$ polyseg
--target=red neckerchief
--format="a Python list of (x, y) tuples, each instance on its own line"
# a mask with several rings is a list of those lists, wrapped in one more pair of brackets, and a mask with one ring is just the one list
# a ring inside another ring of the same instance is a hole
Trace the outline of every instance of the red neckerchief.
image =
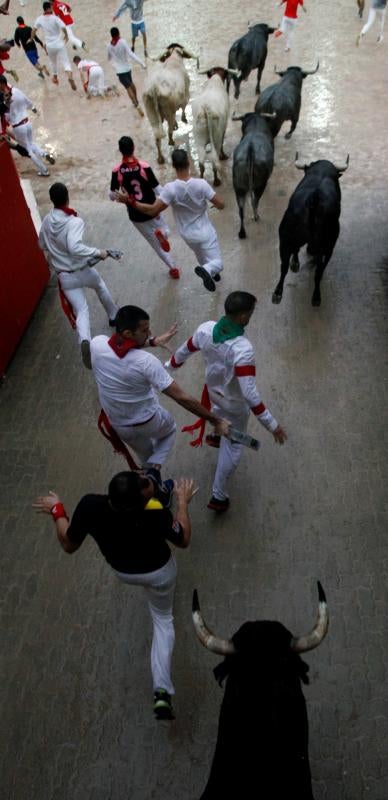
[(119, 36), (117, 37), (112, 37), (111, 42), (111, 43), (114, 47), (120, 39), (121, 37)]
[(130, 338), (123, 338), (120, 334), (116, 333), (108, 340), (108, 344), (119, 358), (123, 358), (129, 351), (129, 350), (138, 348), (139, 346), (136, 341)]
[(123, 156), (122, 160), (122, 164), (126, 164), (131, 168), (137, 168), (138, 166), (140, 173), (141, 177), (147, 180), (147, 175), (142, 165), (135, 156)]
[(18, 27), (21, 28), (21, 29), (26, 27), (26, 25), (24, 24), (19, 24)]
[(73, 209), (67, 206), (61, 206), (63, 207), (58, 207), (57, 206), (58, 210), (62, 210), (66, 215), (69, 215), (78, 216), (78, 213)]

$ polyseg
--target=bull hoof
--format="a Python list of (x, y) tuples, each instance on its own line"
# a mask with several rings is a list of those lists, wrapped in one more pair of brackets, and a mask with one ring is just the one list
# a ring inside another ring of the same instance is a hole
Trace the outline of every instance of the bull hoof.
[(272, 296), (272, 303), (275, 304), (280, 304), (280, 303), (282, 299), (282, 295), (275, 292), (274, 292)]
[(312, 302), (312, 306), (317, 307), (319, 307), (321, 304), (321, 297), (314, 294), (313, 293)]
[(300, 267), (299, 261), (293, 260), (292, 260), (290, 264), (290, 269), (293, 273), (297, 273), (299, 271)]
[(290, 131), (286, 134), (285, 135), (285, 139), (288, 140), (292, 137), (292, 132)]
[(165, 159), (163, 155), (159, 155), (157, 159), (158, 164), (163, 165), (161, 164), (165, 164)]
[(240, 229), (239, 233), (238, 235), (240, 239), (244, 239), (246, 238), (246, 234), (245, 229)]
[(181, 119), (182, 122), (187, 124), (187, 118), (185, 114), (183, 113), (182, 112)]
[(174, 123), (173, 130), (178, 130), (178, 123), (175, 121)]
[(235, 92), (234, 97), (236, 100), (239, 98), (239, 92)]
[(213, 183), (214, 187), (217, 187), (221, 185), (221, 181), (218, 177), (216, 178), (215, 178)]
[(220, 157), (219, 155), (220, 160), (226, 160), (230, 157), (222, 151), (221, 150)]

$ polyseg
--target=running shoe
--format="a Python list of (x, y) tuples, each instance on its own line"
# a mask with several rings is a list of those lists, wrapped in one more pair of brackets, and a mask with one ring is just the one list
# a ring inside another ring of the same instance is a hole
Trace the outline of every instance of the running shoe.
[(228, 498), (224, 499), (225, 500), (220, 500), (212, 496), (210, 500), (207, 505), (207, 508), (215, 511), (221, 513), (227, 511), (229, 507), (230, 502)]
[(54, 76), (53, 74), (52, 79), (53, 84), (58, 85), (59, 83), (58, 77), (55, 74)]
[(137, 105), (136, 108), (137, 111), (141, 117), (144, 117), (144, 112), (140, 105)]
[(170, 249), (170, 244), (168, 240), (160, 228), (155, 231), (155, 235), (158, 240), (161, 247), (164, 252), (169, 252), (171, 248)]
[(214, 292), (216, 288), (214, 281), (210, 274), (201, 266), (196, 266), (194, 271), (203, 281), (205, 288), (209, 291)]
[(159, 688), (154, 691), (154, 704), (153, 709), (155, 716), (157, 720), (171, 720), (175, 719), (173, 712), (172, 705), (171, 697), (165, 689)]
[(55, 158), (49, 153), (45, 153), (44, 157), (50, 164), (54, 165), (55, 163)]
[(216, 274), (212, 276), (214, 282), (219, 282), (221, 280), (221, 276), (220, 273), (216, 273)]
[(205, 440), (206, 444), (210, 446), (215, 448), (219, 448), (220, 446), (221, 437), (219, 435), (215, 434), (210, 434), (206, 435)]
[(180, 271), (177, 267), (173, 267), (169, 269), (169, 274), (172, 279), (176, 280), (180, 278)]

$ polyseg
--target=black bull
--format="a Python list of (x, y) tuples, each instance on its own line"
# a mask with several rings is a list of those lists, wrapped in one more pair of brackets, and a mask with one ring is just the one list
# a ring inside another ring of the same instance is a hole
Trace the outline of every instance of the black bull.
[(339, 181), (342, 172), (346, 170), (350, 156), (344, 166), (337, 166), (326, 160), (320, 160), (307, 165), (295, 165), (305, 170), (305, 175), (294, 191), (279, 227), (280, 256), (281, 260), (281, 276), (272, 296), (273, 303), (281, 303), (284, 282), (290, 264), (292, 272), (300, 270), (298, 254), (301, 247), (307, 244), (307, 251), (316, 264), (312, 305), (319, 306), (321, 302), (320, 285), (323, 273), (332, 255), (340, 231), (341, 193)]
[[(257, 24), (250, 27), (249, 31), (243, 36), (234, 42), (229, 51), (228, 60), (228, 68), (237, 70), (242, 74), (233, 77), (235, 89), (235, 98), (239, 98), (241, 81), (248, 79), (250, 72), (257, 67), (257, 77), (256, 94), (260, 94), (260, 82), (266, 59), (268, 36), (274, 32), (276, 28), (270, 27), (266, 24)], [(231, 76), (227, 77), (227, 87), (229, 92)]]
[(290, 120), (291, 126), (285, 137), (287, 139), (291, 138), (299, 119), (301, 105), (303, 80), (309, 75), (315, 74), (319, 67), (319, 61), (314, 71), (305, 71), (297, 66), (288, 67), (286, 71), (276, 71), (276, 74), (280, 76), (281, 80), (265, 89), (257, 101), (255, 107), (255, 113), (265, 112), (276, 114), (273, 118), (267, 121), (274, 137), (276, 137), (285, 121)]
[[(282, 624), (268, 621), (246, 622), (228, 642), (234, 649), (214, 671), (220, 685), (226, 677), (226, 686), (220, 714), (217, 741), (209, 779), (200, 800), (234, 800), (257, 797), (266, 800), (283, 800), (294, 797), (298, 800), (313, 800), (308, 752), (308, 724), (305, 700), (300, 683), (308, 683), (308, 667), (302, 660), (294, 644), (301, 642), (306, 650), (317, 646), (326, 634), (328, 627), (326, 600), (322, 587), (318, 583), (320, 602), (319, 617), (313, 633), (296, 640)], [(194, 623), (200, 640), (216, 653), (221, 651), (210, 644), (217, 639), (206, 628), (207, 634), (200, 632), (195, 620), (195, 614), (200, 614), (196, 592), (193, 603)]]

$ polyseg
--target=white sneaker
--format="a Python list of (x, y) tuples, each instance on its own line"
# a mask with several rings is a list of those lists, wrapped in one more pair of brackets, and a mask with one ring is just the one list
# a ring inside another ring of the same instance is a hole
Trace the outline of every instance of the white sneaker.
[(378, 36), (377, 41), (378, 44), (382, 43), (382, 42), (384, 38), (383, 34), (382, 34)]

